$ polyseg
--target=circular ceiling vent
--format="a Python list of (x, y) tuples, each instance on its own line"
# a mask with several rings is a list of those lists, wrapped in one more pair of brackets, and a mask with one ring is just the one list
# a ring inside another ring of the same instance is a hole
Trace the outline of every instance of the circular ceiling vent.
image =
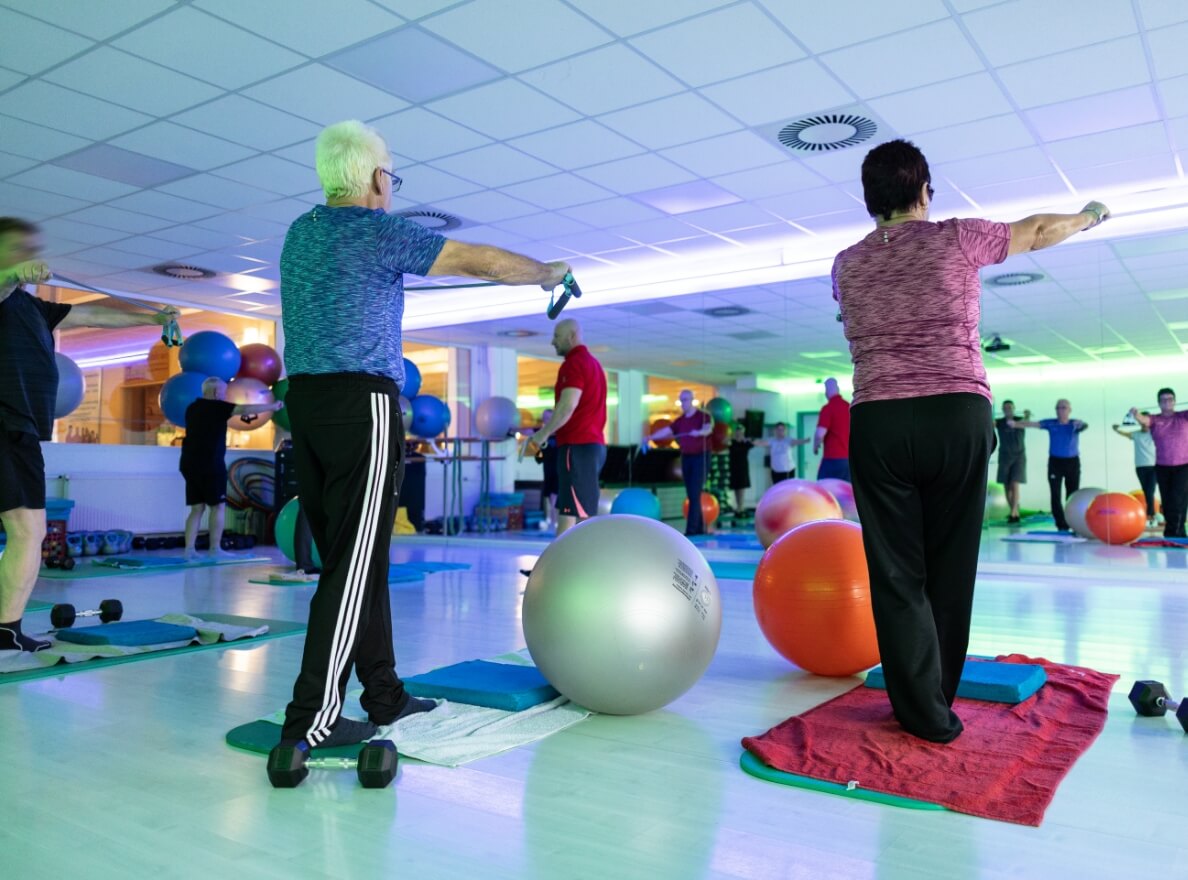
[(711, 317), (718, 318), (736, 317), (750, 313), (750, 309), (740, 306), (719, 306), (701, 310), (701, 313)]
[(844, 149), (859, 144), (873, 137), (877, 130), (876, 122), (863, 116), (847, 113), (828, 113), (800, 119), (785, 126), (778, 132), (778, 139), (787, 148), (803, 152), (820, 152)]
[(535, 331), (523, 329), (512, 329), (497, 332), (497, 336), (512, 338), (525, 338), (539, 335), (539, 333)]
[(212, 278), (217, 274), (212, 270), (185, 264), (167, 263), (152, 267), (152, 272), (172, 278), (182, 280), (194, 280)]
[(1043, 280), (1045, 276), (1041, 273), (1029, 272), (1014, 272), (1001, 274), (994, 276), (989, 279), (989, 283), (995, 286), (1019, 286), (1034, 283)]
[(423, 209), (412, 209), (398, 212), (397, 215), (413, 221), (429, 229), (439, 232), (454, 230), (462, 226), (462, 221), (457, 217), (442, 211)]

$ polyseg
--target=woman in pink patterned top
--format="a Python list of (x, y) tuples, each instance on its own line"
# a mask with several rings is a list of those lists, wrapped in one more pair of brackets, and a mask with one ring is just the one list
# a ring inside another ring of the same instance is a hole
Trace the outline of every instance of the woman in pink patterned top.
[(1185, 519), (1188, 512), (1188, 411), (1175, 411), (1176, 397), (1173, 388), (1161, 388), (1157, 395), (1160, 411), (1157, 415), (1148, 415), (1132, 408), (1130, 413), (1139, 424), (1150, 430), (1156, 452), (1155, 466), (1165, 522), (1164, 536), (1168, 538), (1188, 538), (1185, 529)]
[(990, 457), (994, 443), (990, 391), (980, 349), (980, 268), (1016, 254), (1052, 246), (1108, 217), (1106, 206), (1092, 201), (1080, 214), (1039, 214), (1011, 224), (975, 219), (928, 221), (932, 190), (927, 160), (914, 144), (898, 139), (872, 149), (861, 166), (865, 203), (877, 229), (836, 257), (831, 276), (854, 366), (850, 461), (871, 584), (872, 601), (888, 695), (897, 721), (908, 732), (934, 742), (950, 742), (962, 732), (961, 721), (951, 709), (965, 661)]

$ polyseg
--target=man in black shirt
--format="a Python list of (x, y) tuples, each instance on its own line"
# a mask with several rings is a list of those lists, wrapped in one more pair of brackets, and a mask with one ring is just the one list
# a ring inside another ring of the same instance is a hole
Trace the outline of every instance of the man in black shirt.
[(227, 421), (234, 416), (253, 416), (266, 412), (275, 412), (283, 407), (283, 401), (259, 404), (234, 404), (225, 400), (227, 384), (214, 376), (203, 382), (203, 396), (190, 404), (185, 413), (185, 430), (179, 467), (185, 481), (185, 502), (190, 508), (185, 527), (185, 555), (187, 560), (197, 560), (195, 544), (202, 515), (208, 507), (210, 511), (208, 525), (211, 557), (217, 557), (221, 552), (221, 541), (224, 527), (227, 471), (225, 462)]
[(46, 263), (35, 258), (41, 249), (36, 225), (16, 218), (0, 217), (0, 520), (7, 534), (6, 550), (0, 558), (0, 650), (37, 651), (50, 646), (50, 642), (31, 638), (22, 632), (22, 616), (37, 577), (46, 528), (45, 468), (39, 441), (51, 439), (58, 378), (52, 331), (59, 326), (128, 327), (149, 324), (165, 324), (177, 318), (176, 309), (150, 313), (131, 313), (90, 303), (76, 306), (44, 301), (26, 292), (21, 285), (45, 282), (51, 275)]
[[(1010, 508), (1008, 523), (1015, 524), (1020, 523), (1020, 485), (1026, 482), (1026, 466), (1025, 433), (1024, 428), (1008, 426), (1016, 417), (1013, 401), (1007, 400), (1003, 402), (1003, 417), (996, 420), (995, 425), (998, 437), (998, 447), (997, 482), (1003, 485)], [(1025, 410), (1022, 417), (1025, 420), (1030, 419), (1030, 410)]]

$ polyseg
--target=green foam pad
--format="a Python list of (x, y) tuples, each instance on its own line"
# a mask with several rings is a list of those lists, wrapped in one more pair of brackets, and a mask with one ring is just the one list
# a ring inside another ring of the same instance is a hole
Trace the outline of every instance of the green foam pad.
[[(257, 720), (234, 728), (225, 734), (225, 741), (231, 747), (254, 753), (266, 755), (281, 741), (282, 726), (269, 721)], [(310, 757), (333, 757), (356, 758), (364, 745), (363, 743), (327, 748), (313, 748)]]
[(851, 788), (846, 785), (785, 772), (768, 766), (748, 751), (744, 751), (740, 759), (740, 766), (743, 771), (755, 777), (774, 783), (909, 809), (935, 811), (947, 811), (946, 807), (938, 804), (898, 796), (857, 787)]
[[(1038, 665), (975, 660), (966, 663), (956, 695), (965, 698), (1012, 704), (1017, 704), (1031, 697), (1047, 680), (1046, 671)], [(867, 687), (885, 689), (885, 681), (881, 665), (869, 671), (865, 683)]]
[(187, 642), (197, 637), (195, 628), (151, 620), (136, 620), (109, 623), (75, 629), (61, 629), (56, 633), (57, 640), (74, 644), (91, 645), (143, 646)]
[(427, 698), (442, 698), (450, 701), (516, 712), (556, 698), (559, 694), (546, 680), (536, 667), (478, 660), (457, 663), (404, 679), (405, 688), (412, 696)]

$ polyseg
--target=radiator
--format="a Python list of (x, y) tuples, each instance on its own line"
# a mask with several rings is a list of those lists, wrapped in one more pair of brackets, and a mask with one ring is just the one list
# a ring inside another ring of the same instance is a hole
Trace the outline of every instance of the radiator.
[(126, 473), (82, 473), (63, 475), (47, 474), (48, 495), (67, 498), (76, 502), (69, 521), (69, 529), (73, 531), (103, 531), (111, 529), (125, 529), (140, 533), (179, 531), (183, 529), (187, 510), (184, 501), (184, 482), (179, 473), (130, 474)]

